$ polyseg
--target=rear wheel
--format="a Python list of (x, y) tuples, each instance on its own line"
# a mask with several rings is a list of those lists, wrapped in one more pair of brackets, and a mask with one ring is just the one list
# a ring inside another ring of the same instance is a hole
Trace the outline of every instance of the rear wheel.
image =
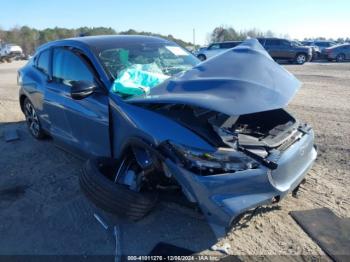
[(45, 136), (45, 134), (42, 128), (36, 111), (33, 105), (29, 100), (30, 99), (26, 98), (25, 99), (23, 103), (23, 107), (27, 125), (30, 133), (31, 133), (31, 135), (37, 139), (43, 139)]
[(345, 59), (345, 54), (341, 53), (342, 54), (338, 54), (336, 57), (336, 61), (339, 62), (343, 62)]
[(307, 58), (306, 54), (302, 53), (298, 54), (297, 55), (295, 58), (295, 62), (300, 65), (304, 64), (307, 60)]

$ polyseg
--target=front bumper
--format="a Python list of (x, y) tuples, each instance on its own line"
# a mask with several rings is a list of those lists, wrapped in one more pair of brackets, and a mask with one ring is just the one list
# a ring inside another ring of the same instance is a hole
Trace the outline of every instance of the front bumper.
[(268, 157), (279, 165), (276, 170), (271, 170), (264, 166), (259, 166), (259, 168), (236, 172), (209, 176), (199, 176), (177, 165), (168, 159), (164, 161), (167, 167), (172, 174), (181, 185), (184, 193), (190, 201), (198, 203), (209, 223), (217, 226), (221, 226), (228, 230), (236, 217), (250, 209), (263, 205), (272, 203), (274, 199), (281, 199), (288, 193), (294, 190), (301, 182), (316, 159), (317, 153), (313, 144), (315, 138), (312, 130), (280, 154), (272, 154)]

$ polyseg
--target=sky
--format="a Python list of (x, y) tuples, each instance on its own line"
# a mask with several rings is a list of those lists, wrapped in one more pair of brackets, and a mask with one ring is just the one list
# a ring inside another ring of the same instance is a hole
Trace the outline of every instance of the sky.
[(2, 0), (0, 6), (0, 27), (4, 29), (10, 29), (15, 26), (21, 26), (25, 25), (39, 29), (50, 27), (59, 27), (76, 28), (82, 26), (96, 27), (100, 26), (111, 27), (118, 31), (133, 29), (140, 31), (146, 31), (168, 35), (169, 34), (187, 41), (193, 42), (193, 29), (195, 29), (195, 44), (206, 44), (210, 32), (219, 25), (231, 26), (237, 30), (242, 30), (255, 28), (264, 31), (270, 30), (278, 36), (287, 36), (301, 40), (307, 37), (317, 37), (322, 36), (327, 38), (350, 37), (350, 0), (344, 0), (238, 0), (106, 0), (61, 0), (57, 1), (41, 0)]

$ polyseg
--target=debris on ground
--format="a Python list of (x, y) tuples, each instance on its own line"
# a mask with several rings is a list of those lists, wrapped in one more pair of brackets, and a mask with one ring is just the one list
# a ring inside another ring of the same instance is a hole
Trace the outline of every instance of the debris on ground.
[(225, 243), (221, 245), (217, 244), (213, 245), (210, 249), (213, 251), (217, 251), (222, 253), (226, 255), (228, 255), (232, 254), (231, 249), (231, 245), (229, 243), (225, 242)]

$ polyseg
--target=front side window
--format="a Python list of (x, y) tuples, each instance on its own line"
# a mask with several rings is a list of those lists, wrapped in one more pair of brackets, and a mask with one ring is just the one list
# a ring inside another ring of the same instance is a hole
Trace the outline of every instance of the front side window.
[(50, 50), (43, 50), (39, 55), (36, 64), (36, 66), (39, 70), (47, 75), (49, 74), (50, 56)]
[(220, 45), (222, 49), (229, 49), (234, 47), (238, 45), (237, 43), (223, 43)]
[(84, 62), (81, 57), (69, 50), (62, 48), (54, 49), (53, 58), (53, 71), (52, 75), (54, 81), (60, 83), (70, 86), (76, 81), (86, 80), (84, 81), (94, 82), (94, 77), (92, 73)]
[(207, 49), (211, 50), (215, 50), (220, 49), (220, 44), (214, 44), (212, 45)]

